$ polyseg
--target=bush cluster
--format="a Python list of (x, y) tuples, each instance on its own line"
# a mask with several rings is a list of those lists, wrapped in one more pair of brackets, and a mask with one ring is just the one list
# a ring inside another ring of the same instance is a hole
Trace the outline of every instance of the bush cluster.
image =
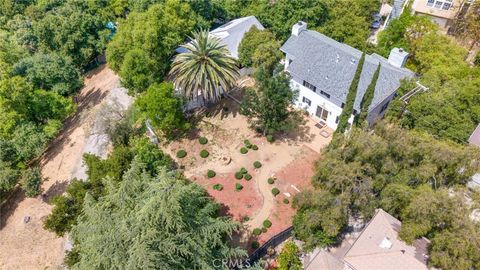
[(207, 158), (209, 156), (209, 152), (208, 151), (204, 149), (205, 150), (201, 150), (200, 155), (202, 158)]
[(182, 149), (183, 150), (179, 150), (176, 154), (177, 158), (182, 158), (186, 157), (187, 153), (186, 151)]
[(224, 187), (220, 184), (214, 184), (213, 187), (214, 190), (221, 191), (223, 188)]
[(252, 249), (258, 249), (260, 246), (259, 242), (257, 241), (253, 241), (251, 244)]
[(269, 228), (272, 226), (272, 222), (271, 221), (267, 219), (268, 220), (264, 220), (263, 223), (263, 227), (268, 229)]
[(284, 198), (283, 201), (284, 204), (289, 204), (289, 199), (288, 198)]
[(272, 135), (267, 135), (266, 137), (267, 141), (271, 143), (274, 142), (274, 136)]
[(243, 176), (245, 180), (249, 181), (250, 179), (251, 181), (252, 177), (250, 174), (246, 173), (247, 174), (243, 174), (245, 175)]
[(257, 145), (253, 144), (255, 145), (252, 145), (251, 149), (257, 151), (259, 149)]
[(243, 146), (240, 150), (241, 155), (242, 154), (244, 154), (248, 153), (248, 149), (244, 147)]
[(249, 140), (244, 140), (244, 143), (245, 147), (249, 149), (253, 147), (251, 146), (253, 146)]
[(273, 188), (271, 191), (274, 196), (277, 196), (280, 192), (278, 188)]
[(257, 169), (262, 167), (262, 166), (261, 162), (257, 161), (256, 160), (253, 164), (254, 167), (257, 168)]
[(212, 178), (216, 176), (216, 172), (212, 170), (208, 170), (207, 172), (207, 176), (208, 178)]
[(270, 179), (269, 177), (267, 181), (268, 183), (269, 184), (274, 184), (275, 181), (274, 178), (270, 177)]
[(208, 143), (208, 139), (205, 137), (200, 137), (199, 139), (199, 143), (203, 145), (207, 144)]
[(253, 233), (253, 235), (257, 236), (261, 234), (262, 232), (261, 228), (255, 228), (252, 233)]
[(239, 171), (235, 173), (235, 177), (237, 180), (241, 180), (243, 177), (243, 173)]
[(243, 185), (239, 184), (241, 183), (236, 183), (235, 188), (236, 191), (241, 191), (243, 189)]

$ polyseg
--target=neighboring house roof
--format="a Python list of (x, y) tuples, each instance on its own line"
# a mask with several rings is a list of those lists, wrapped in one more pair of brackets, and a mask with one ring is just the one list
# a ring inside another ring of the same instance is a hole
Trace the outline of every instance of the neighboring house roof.
[[(281, 48), (292, 60), (287, 69), (292, 74), (316, 86), (319, 90), (323, 90), (339, 101), (344, 103), (357, 66), (362, 53), (361, 51), (342, 43), (336, 41), (326, 36), (315, 31), (307, 30), (303, 30), (297, 36), (292, 35)], [(396, 91), (400, 85), (400, 80), (407, 77), (413, 77), (415, 73), (405, 68), (398, 68), (391, 65), (388, 60), (378, 54), (366, 55), (366, 56), (357, 92), (357, 96), (354, 104), (354, 109), (360, 111), (360, 103), (366, 89), (370, 83), (379, 62), (382, 66), (376, 86), (374, 97), (370, 106), (370, 110), (375, 107), (385, 99)]]
[(480, 147), (480, 124), (478, 124), (476, 128), (470, 136), (468, 140), (468, 142), (472, 145), (476, 145), (474, 146)]
[(356, 270), (373, 270), (377, 269), (388, 270), (401, 270), (405, 269), (414, 270), (427, 269), (427, 247), (430, 242), (427, 238), (422, 238), (415, 241), (413, 246), (408, 245), (404, 242), (398, 239), (398, 234), (401, 227), (401, 222), (386, 212), (381, 209), (377, 209), (375, 215), (367, 225), (360, 235), (347, 252), (344, 259), (348, 266)]
[[(249, 16), (236, 19), (226, 23), (211, 31), (209, 33), (221, 39), (223, 44), (227, 46), (231, 56), (238, 59), (238, 48), (243, 37), (245, 33), (249, 31), (253, 26), (260, 30), (265, 30), (261, 23), (257, 20), (255, 16)], [(176, 53), (181, 53), (186, 51), (186, 48), (180, 47), (176, 49)]]

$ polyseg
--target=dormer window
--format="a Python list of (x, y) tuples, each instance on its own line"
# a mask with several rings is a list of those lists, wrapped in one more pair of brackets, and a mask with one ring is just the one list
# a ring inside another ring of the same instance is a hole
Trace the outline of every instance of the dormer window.
[(313, 85), (304, 80), (303, 82), (303, 86), (304, 86), (309, 89), (313, 91), (314, 92), (316, 92), (316, 87)]

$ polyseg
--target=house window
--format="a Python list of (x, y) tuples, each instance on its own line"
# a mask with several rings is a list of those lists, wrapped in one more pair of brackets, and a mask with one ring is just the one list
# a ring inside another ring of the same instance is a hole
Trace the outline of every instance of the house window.
[(358, 113), (354, 108), (353, 113), (353, 114), (355, 117)]
[(428, 0), (427, 2), (427, 6), (433, 6), (435, 1), (436, 0)]
[(320, 94), (324, 95), (325, 97), (330, 98), (330, 94), (327, 93), (323, 91), (320, 91)]
[(328, 114), (329, 112), (325, 109), (319, 106), (317, 106), (316, 115), (319, 118), (325, 121), (327, 121)]
[(309, 98), (303, 97), (302, 100), (303, 103), (308, 104), (308, 106), (311, 106), (311, 100), (307, 99)]
[(381, 108), (380, 113), (384, 112), (387, 108), (389, 104), (390, 101), (386, 102)]
[(339, 121), (339, 117), (337, 115), (335, 122), (337, 125)]
[(443, 4), (444, 3), (440, 1), (436, 1), (435, 4), (435, 8), (441, 8)]
[(345, 104), (346, 103), (342, 103), (341, 106), (342, 110), (344, 108)]
[(306, 81), (303, 81), (303, 86), (304, 86), (313, 91), (314, 92), (316, 92), (316, 88), (315, 86), (311, 84)]
[(451, 3), (449, 3), (445, 2), (442, 8), (443, 10), (447, 10), (451, 7)]

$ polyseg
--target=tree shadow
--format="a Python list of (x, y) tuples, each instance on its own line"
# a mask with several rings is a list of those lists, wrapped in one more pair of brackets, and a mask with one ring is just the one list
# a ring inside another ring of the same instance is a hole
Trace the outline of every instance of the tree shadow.
[(0, 206), (0, 231), (6, 225), (6, 221), (12, 216), (18, 206), (26, 197), (25, 193), (18, 185), (12, 192), (9, 198), (1, 205)]
[(56, 181), (47, 191), (42, 194), (42, 198), (44, 202), (49, 203), (50, 203), (54, 196), (63, 194), (68, 186), (69, 184), (69, 182), (65, 181), (62, 182)]

